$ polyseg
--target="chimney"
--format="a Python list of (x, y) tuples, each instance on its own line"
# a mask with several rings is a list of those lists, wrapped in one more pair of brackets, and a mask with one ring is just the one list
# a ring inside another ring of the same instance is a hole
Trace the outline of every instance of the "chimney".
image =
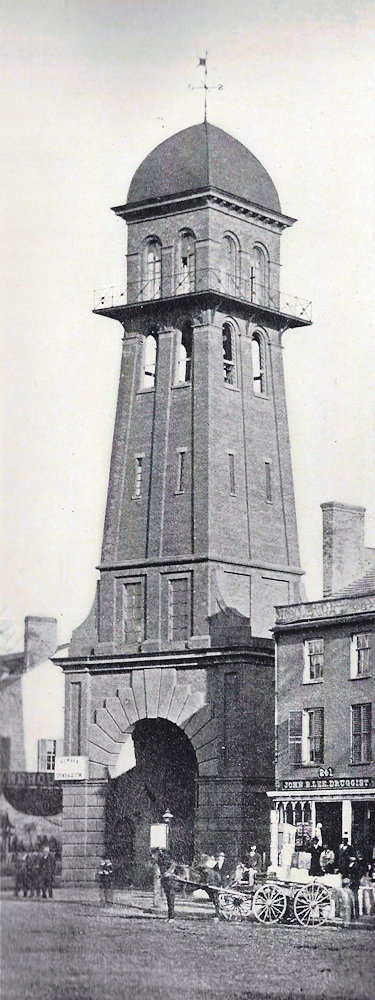
[(364, 529), (365, 508), (337, 502), (329, 502), (321, 504), (323, 515), (323, 598), (336, 593), (355, 580), (361, 577), (365, 570)]
[(50, 657), (56, 651), (57, 641), (57, 619), (49, 617), (27, 616), (25, 619), (24, 650), (25, 670), (29, 670)]

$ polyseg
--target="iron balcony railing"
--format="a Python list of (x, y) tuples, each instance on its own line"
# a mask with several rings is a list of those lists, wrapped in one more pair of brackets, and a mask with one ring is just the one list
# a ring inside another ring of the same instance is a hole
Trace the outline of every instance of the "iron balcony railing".
[(212, 267), (196, 269), (194, 274), (188, 272), (179, 277), (168, 275), (128, 282), (126, 286), (114, 286), (94, 291), (94, 310), (99, 311), (144, 302), (148, 302), (172, 297), (176, 295), (185, 295), (207, 291), (216, 292), (248, 303), (252, 303), (263, 309), (287, 315), (306, 322), (312, 322), (312, 302), (285, 293), (268, 285), (259, 284), (253, 277), (239, 279)]

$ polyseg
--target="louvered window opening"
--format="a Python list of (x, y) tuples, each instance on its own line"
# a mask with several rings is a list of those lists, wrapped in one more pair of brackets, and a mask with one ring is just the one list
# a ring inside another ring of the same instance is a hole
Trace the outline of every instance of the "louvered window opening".
[(223, 367), (224, 377), (224, 383), (231, 385), (235, 385), (236, 381), (235, 358), (234, 351), (233, 333), (229, 323), (224, 323), (222, 330)]

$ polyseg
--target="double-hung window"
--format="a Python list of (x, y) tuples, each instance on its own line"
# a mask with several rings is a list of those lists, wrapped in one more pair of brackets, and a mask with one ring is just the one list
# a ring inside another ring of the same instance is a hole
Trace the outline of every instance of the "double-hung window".
[(351, 763), (354, 764), (368, 763), (372, 761), (372, 703), (365, 703), (355, 704), (351, 706)]
[(63, 740), (59, 739), (38, 739), (38, 771), (41, 772), (54, 773), (56, 757), (62, 755), (63, 751)]
[(319, 639), (307, 640), (304, 647), (304, 666), (303, 683), (310, 683), (324, 680), (323, 679), (324, 661), (324, 640), (320, 638)]
[(351, 679), (364, 676), (368, 676), (370, 671), (370, 634), (363, 634), (357, 634), (352, 637), (350, 655), (350, 675)]
[(303, 762), (307, 764), (322, 764), (324, 761), (324, 709), (321, 707), (306, 710), (303, 714)]
[(309, 765), (322, 764), (324, 760), (324, 711), (323, 706), (299, 711), (292, 711), (289, 716), (289, 731), (288, 735), (289, 755), (289, 762), (296, 765), (301, 764)]

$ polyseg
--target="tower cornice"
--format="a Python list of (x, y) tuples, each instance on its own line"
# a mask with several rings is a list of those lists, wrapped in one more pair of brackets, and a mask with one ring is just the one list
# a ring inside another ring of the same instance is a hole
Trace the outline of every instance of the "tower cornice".
[(234, 196), (223, 190), (211, 186), (197, 190), (188, 191), (181, 194), (168, 196), (136, 203), (129, 203), (111, 208), (117, 215), (122, 218), (129, 224), (170, 214), (174, 214), (193, 209), (224, 207), (243, 217), (260, 221), (265, 225), (273, 227), (279, 232), (293, 225), (297, 219)]

